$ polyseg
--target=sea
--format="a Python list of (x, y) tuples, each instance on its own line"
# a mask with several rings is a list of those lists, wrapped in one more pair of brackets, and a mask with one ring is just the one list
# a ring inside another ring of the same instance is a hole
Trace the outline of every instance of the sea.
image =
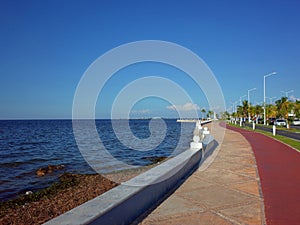
[[(28, 191), (36, 191), (49, 186), (56, 181), (61, 174), (65, 172), (83, 174), (92, 174), (98, 172), (83, 155), (91, 149), (94, 151), (95, 142), (89, 140), (87, 136), (82, 139), (87, 140), (85, 144), (79, 148), (73, 131), (72, 120), (0, 120), (0, 202), (14, 198)], [(108, 120), (83, 121), (83, 124), (94, 124), (100, 140), (105, 149), (97, 149), (97, 155), (105, 154), (106, 156), (108, 152), (111, 158), (102, 162), (98, 165), (103, 173), (109, 173), (118, 170), (126, 169), (125, 165), (130, 165), (136, 167), (144, 166), (151, 164), (151, 158), (156, 157), (172, 157), (188, 149), (191, 141), (195, 123), (179, 123), (174, 119), (161, 119), (156, 123), (150, 119)], [(44, 176), (37, 176), (36, 171), (40, 168), (46, 167), (49, 165), (63, 165), (64, 169), (55, 171)], [(125, 144), (134, 142), (133, 136), (138, 139), (139, 149), (137, 150), (132, 147), (135, 145)], [(151, 150), (148, 145), (149, 136), (152, 143), (156, 144)], [(161, 137), (161, 130), (165, 130), (164, 137)], [(121, 131), (116, 134), (116, 130)], [(126, 129), (128, 125), (130, 130)]]

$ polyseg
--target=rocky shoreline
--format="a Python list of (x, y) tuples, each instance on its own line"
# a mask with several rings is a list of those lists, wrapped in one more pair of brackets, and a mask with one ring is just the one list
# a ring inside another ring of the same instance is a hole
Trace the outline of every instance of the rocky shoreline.
[(166, 159), (164, 156), (151, 165), (134, 169), (126, 170), (103, 175), (99, 174), (75, 174), (65, 173), (60, 176), (60, 181), (53, 184), (47, 188), (34, 193), (30, 192), (21, 196), (16, 199), (3, 202), (0, 203), (0, 224), (6, 225), (11, 224), (25, 225), (36, 224), (42, 224), (49, 220), (58, 216), (92, 199), (117, 186), (121, 183), (126, 181), (144, 172), (154, 166), (161, 161)]
[(60, 179), (60, 184), (56, 183), (49, 187), (36, 193), (31, 193), (19, 197), (19, 198), (5, 202), (0, 204), (0, 224), (42, 224), (47, 221), (64, 213), (105, 192), (118, 185), (118, 184), (106, 178), (99, 174), (88, 175), (70, 174), (64, 174)]

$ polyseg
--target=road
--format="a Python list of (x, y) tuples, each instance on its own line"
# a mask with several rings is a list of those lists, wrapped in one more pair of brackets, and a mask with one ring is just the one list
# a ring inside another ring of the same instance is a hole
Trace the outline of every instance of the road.
[(300, 130), (300, 125), (294, 126), (296, 125), (290, 125), (290, 127), (296, 129)]
[[(276, 134), (287, 137), (297, 140), (299, 140), (300, 142), (300, 129), (299, 132), (293, 132), (282, 130), (278, 130), (277, 128), (276, 133)], [(257, 129), (265, 131), (270, 132), (272, 133), (273, 131), (273, 126), (266, 126), (260, 125), (256, 125), (256, 129)], [(252, 127), (252, 124), (248, 123), (245, 124), (247, 125), (245, 126)], [(298, 127), (296, 126), (298, 129), (299, 127), (298, 125)]]

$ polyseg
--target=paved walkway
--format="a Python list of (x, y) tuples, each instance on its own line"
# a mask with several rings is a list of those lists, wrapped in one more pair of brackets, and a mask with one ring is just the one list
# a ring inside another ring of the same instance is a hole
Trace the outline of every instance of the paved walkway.
[(267, 224), (290, 224), (288, 225), (296, 224), (300, 225), (300, 153), (287, 145), (258, 133), (253, 132), (231, 127), (230, 129), (241, 133), (248, 141), (251, 145), (256, 158), (264, 199)]
[[(218, 153), (215, 159), (206, 170), (201, 170), (201, 167), (191, 176), (187, 179), (185, 183), (179, 188), (165, 201), (141, 222), (142, 225), (159, 224), (167, 225), (182, 224), (225, 224), (265, 224), (264, 204), (257, 169), (256, 162), (253, 152), (249, 143), (241, 134), (227, 129), (225, 135), (223, 143), (219, 149), (216, 149)], [(221, 138), (215, 136), (217, 141), (221, 142)]]

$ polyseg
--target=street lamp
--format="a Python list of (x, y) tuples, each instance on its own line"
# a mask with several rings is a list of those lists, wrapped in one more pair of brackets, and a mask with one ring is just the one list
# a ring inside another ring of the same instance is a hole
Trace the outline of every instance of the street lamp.
[(235, 111), (237, 114), (238, 101), (236, 101), (234, 103), (235, 107)]
[(265, 75), (264, 76), (264, 99), (263, 103), (264, 115), (264, 125), (266, 125), (266, 80), (265, 82), (266, 78), (267, 77), (268, 77), (272, 75), (275, 75), (276, 73), (277, 72), (272, 72), (272, 73)]
[[(241, 109), (243, 109), (242, 98), (247, 96), (248, 95), (244, 95), (240, 97), (240, 101)], [(240, 118), (240, 124), (243, 118), (242, 115), (243, 117), (243, 111), (242, 114)]]
[(238, 101), (236, 101), (232, 104), (234, 104), (235, 118), (234, 119), (236, 125), (237, 122), (237, 107)]
[(230, 108), (231, 109), (231, 113), (233, 113), (234, 109), (233, 103), (231, 102), (230, 101), (230, 106), (228, 108), (228, 112)]
[(290, 90), (288, 91), (282, 91), (280, 92), (285, 93), (285, 94), (288, 99), (288, 94), (294, 91), (295, 90)]
[(240, 104), (242, 107), (242, 98), (247, 96), (248, 95), (244, 95), (240, 97)]
[(270, 101), (271, 106), (273, 103), (273, 99), (278, 98), (276, 96), (274, 97), (265, 97), (268, 98)]
[(233, 111), (233, 113), (237, 111), (236, 110), (237, 101), (235, 102), (231, 102)]
[(250, 105), (250, 92), (254, 90), (256, 90), (256, 88), (251, 88), (253, 89), (248, 90), (248, 122), (250, 122), (250, 115), (249, 111)]

